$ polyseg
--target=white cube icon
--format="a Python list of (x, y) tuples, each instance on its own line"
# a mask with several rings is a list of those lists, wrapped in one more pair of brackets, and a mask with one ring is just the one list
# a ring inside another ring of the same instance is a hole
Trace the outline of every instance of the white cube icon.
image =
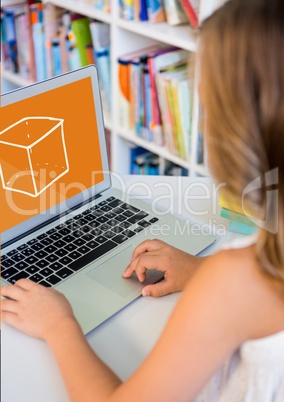
[(26, 117), (9, 126), (0, 132), (0, 175), (3, 189), (25, 194), (32, 197), (37, 197), (50, 186), (69, 171), (68, 159), (64, 136), (64, 119), (49, 117)]

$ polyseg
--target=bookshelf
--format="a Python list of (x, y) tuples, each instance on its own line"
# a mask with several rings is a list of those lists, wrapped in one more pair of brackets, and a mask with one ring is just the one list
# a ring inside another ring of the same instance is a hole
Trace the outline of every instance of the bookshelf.
[[(130, 158), (129, 148), (134, 145), (141, 146), (159, 156), (162, 165), (169, 161), (188, 170), (190, 176), (205, 176), (209, 175), (206, 165), (198, 163), (197, 158), (198, 136), (198, 110), (199, 102), (196, 82), (194, 87), (193, 108), (191, 140), (191, 148), (189, 160), (185, 160), (171, 153), (165, 148), (146, 141), (136, 135), (130, 130), (120, 127), (117, 104), (119, 97), (117, 58), (122, 55), (131, 51), (158, 43), (172, 45), (191, 52), (196, 52), (198, 35), (189, 25), (171, 26), (164, 22), (156, 24), (145, 22), (126, 21), (119, 17), (119, 7), (118, 0), (111, 0), (111, 14), (95, 9), (92, 5), (81, 0), (43, 0), (61, 8), (75, 12), (110, 25), (110, 32), (111, 52), (110, 56), (111, 64), (111, 87), (112, 111), (110, 115), (105, 114), (105, 128), (111, 132), (112, 170), (119, 174), (129, 174)], [(201, 0), (200, 13), (201, 19), (211, 13), (224, 0)], [(31, 83), (18, 75), (7, 71), (2, 71), (2, 80), (11, 83), (16, 86), (23, 86)]]

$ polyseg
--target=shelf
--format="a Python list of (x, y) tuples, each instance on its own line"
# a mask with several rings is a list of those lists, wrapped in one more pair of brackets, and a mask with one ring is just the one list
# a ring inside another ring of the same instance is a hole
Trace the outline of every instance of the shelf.
[(195, 31), (188, 25), (175, 26), (171, 26), (166, 22), (154, 24), (149, 22), (144, 22), (126, 21), (118, 18), (115, 22), (117, 26), (126, 30), (161, 42), (166, 43), (170, 45), (180, 47), (186, 50), (191, 51), (196, 51), (197, 45), (197, 35)]
[(194, 166), (194, 171), (199, 174), (203, 176), (211, 176), (207, 166), (203, 164), (198, 164)]
[(19, 75), (20, 74), (10, 72), (3, 69), (2, 68), (1, 75), (1, 80), (6, 80), (13, 84), (17, 86), (25, 86), (29, 85), (33, 83), (31, 80), (26, 79)]
[(44, 0), (44, 2), (48, 2), (53, 4), (57, 6), (77, 13), (106, 23), (111, 23), (112, 19), (112, 15), (103, 11), (99, 10), (98, 10), (93, 6), (81, 0)]
[(153, 143), (147, 141), (133, 134), (132, 131), (126, 129), (120, 128), (117, 132), (118, 136), (126, 140), (144, 148), (163, 158), (180, 166), (189, 170), (191, 169), (191, 165), (190, 165), (189, 161), (184, 160), (179, 157), (174, 155), (170, 152), (164, 147), (159, 146)]

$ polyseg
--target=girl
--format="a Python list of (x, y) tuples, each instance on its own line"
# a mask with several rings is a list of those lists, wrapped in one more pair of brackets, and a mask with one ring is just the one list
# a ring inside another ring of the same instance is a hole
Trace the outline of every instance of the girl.
[[(165, 272), (164, 283), (144, 288), (144, 295), (158, 296), (175, 291), (183, 290), (182, 296), (154, 349), (135, 373), (124, 383), (96, 356), (86, 341), (66, 299), (54, 289), (48, 289), (24, 279), (2, 289), (2, 320), (30, 335), (45, 340), (54, 354), (72, 401), (131, 401), (219, 401), (240, 402), (283, 401), (284, 386), (284, 157), (284, 16), (282, 0), (233, 0), (227, 3), (204, 23), (201, 31), (200, 60), (201, 81), (200, 94), (206, 112), (207, 126), (206, 140), (211, 171), (218, 181), (226, 182), (230, 197), (240, 203), (242, 193), (248, 184), (263, 178), (267, 179), (272, 171), (278, 175), (278, 189), (279, 207), (275, 208), (264, 188), (257, 184), (247, 195), (249, 207), (262, 224), (255, 239), (248, 238), (245, 245), (232, 244), (230, 248), (205, 259), (194, 258), (157, 240), (144, 242), (135, 250), (131, 261), (124, 274), (128, 278), (135, 270), (140, 280), (144, 280), (147, 269), (157, 268)], [(268, 230), (270, 220), (277, 218), (278, 230), (273, 233)]]

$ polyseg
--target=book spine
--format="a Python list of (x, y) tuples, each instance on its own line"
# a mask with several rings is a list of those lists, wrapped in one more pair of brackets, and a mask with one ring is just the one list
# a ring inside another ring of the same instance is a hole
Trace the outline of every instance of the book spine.
[(74, 15), (76, 16), (71, 17), (71, 24), (72, 30), (74, 33), (75, 38), (77, 47), (79, 54), (81, 65), (82, 67), (88, 65), (88, 60), (86, 52), (86, 46), (92, 42), (91, 34), (89, 24), (89, 19), (85, 17), (83, 17), (79, 15)]
[(119, 123), (121, 127), (129, 129), (129, 123), (130, 103), (130, 96), (129, 79), (129, 75), (128, 62), (118, 58), (118, 62), (119, 96)]
[(160, 0), (147, 0), (147, 8), (148, 18), (150, 22), (155, 23), (164, 22), (166, 19), (165, 12), (163, 4), (164, 3)]
[(192, 5), (191, 2), (191, 0), (180, 0), (180, 2), (187, 17), (190, 23), (194, 29), (197, 29), (198, 25), (198, 17), (196, 11)]

